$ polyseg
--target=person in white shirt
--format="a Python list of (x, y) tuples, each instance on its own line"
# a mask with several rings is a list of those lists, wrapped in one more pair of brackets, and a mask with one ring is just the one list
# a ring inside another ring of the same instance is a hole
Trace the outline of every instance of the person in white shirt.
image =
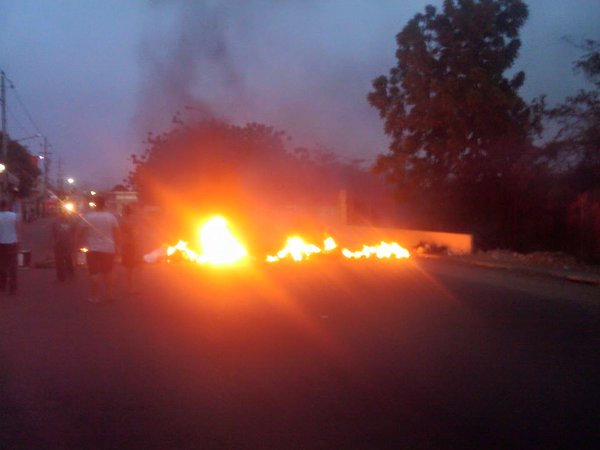
[(105, 209), (106, 203), (102, 196), (95, 199), (96, 208), (83, 216), (80, 242), (82, 237), (87, 249), (86, 260), (90, 277), (90, 293), (89, 302), (98, 303), (102, 301), (100, 297), (100, 284), (104, 286), (105, 301), (113, 301), (113, 269), (116, 252), (119, 246), (119, 226), (116, 217)]
[(22, 224), (18, 214), (10, 210), (6, 200), (0, 200), (0, 291), (4, 292), (8, 288), (9, 294), (15, 295), (18, 286), (17, 279), (17, 263), (18, 247), (22, 234)]

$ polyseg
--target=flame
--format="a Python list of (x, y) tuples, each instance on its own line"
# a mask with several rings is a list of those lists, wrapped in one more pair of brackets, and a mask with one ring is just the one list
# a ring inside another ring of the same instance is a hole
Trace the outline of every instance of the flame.
[(336, 249), (337, 248), (337, 244), (333, 238), (331, 237), (327, 237), (324, 241), (324, 249), (326, 252), (330, 252)]
[(239, 261), (247, 256), (247, 252), (244, 247), (229, 230), (227, 222), (222, 216), (217, 216), (210, 219), (200, 230), (200, 241), (203, 251), (200, 257), (200, 262), (204, 262), (216, 265), (232, 264)]
[(369, 258), (374, 256), (380, 259), (386, 258), (388, 259), (392, 258), (401, 259), (409, 258), (410, 254), (408, 250), (395, 242), (388, 243), (383, 241), (374, 246), (364, 245), (362, 249), (354, 252), (345, 248), (341, 251), (344, 257), (351, 259)]
[[(166, 252), (167, 259), (177, 254), (185, 260), (201, 264), (226, 265), (235, 264), (248, 256), (246, 249), (231, 232), (226, 219), (220, 216), (214, 216), (200, 228), (199, 238), (201, 251), (192, 250), (186, 241), (180, 240), (175, 245), (167, 247)], [(285, 246), (274, 255), (266, 255), (266, 261), (272, 263), (287, 259), (298, 262), (307, 260), (317, 254), (340, 254), (347, 259), (367, 259), (372, 257), (380, 259), (405, 259), (411, 256), (408, 250), (396, 242), (388, 242), (382, 241), (376, 245), (364, 245), (359, 251), (352, 251), (347, 248), (339, 249), (338, 245), (333, 237), (328, 236), (324, 239), (321, 247), (307, 241), (300, 236), (296, 235), (287, 238)]]
[(323, 243), (323, 249), (314, 244), (308, 243), (302, 238), (298, 236), (292, 236), (287, 239), (286, 244), (283, 249), (278, 252), (276, 256), (269, 255), (265, 258), (267, 262), (276, 262), (289, 257), (290, 258), (295, 261), (302, 261), (310, 258), (314, 254), (333, 251), (337, 246), (335, 240), (331, 237), (326, 238)]
[(176, 253), (179, 252), (184, 259), (189, 260), (193, 262), (199, 262), (199, 254), (188, 247), (188, 243), (184, 241), (179, 240), (175, 246), (169, 246), (167, 249), (167, 256), (172, 256)]
[(287, 239), (285, 247), (278, 252), (276, 256), (267, 256), (267, 262), (275, 262), (285, 258), (290, 257), (295, 261), (301, 261), (309, 258), (312, 254), (321, 252), (320, 248), (313, 244), (307, 243), (299, 236), (294, 236)]
[(230, 231), (226, 219), (220, 216), (215, 216), (209, 220), (201, 227), (199, 235), (202, 252), (197, 252), (189, 248), (187, 242), (180, 240), (173, 246), (167, 247), (167, 257), (172, 256), (178, 252), (184, 259), (201, 264), (224, 265), (228, 265), (236, 263), (242, 260), (247, 256), (247, 252), (245, 248)]

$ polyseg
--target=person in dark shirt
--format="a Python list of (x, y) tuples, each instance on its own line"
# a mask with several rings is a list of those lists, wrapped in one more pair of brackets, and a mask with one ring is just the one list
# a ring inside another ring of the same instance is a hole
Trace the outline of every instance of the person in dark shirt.
[(51, 227), (51, 241), (54, 253), (57, 281), (62, 282), (74, 278), (74, 271), (73, 256), (75, 240), (76, 227), (68, 211), (64, 210), (60, 210), (57, 217)]
[(119, 223), (121, 234), (121, 264), (125, 267), (127, 276), (127, 290), (129, 294), (136, 294), (134, 287), (134, 269), (141, 260), (139, 253), (137, 238), (138, 232), (138, 226), (134, 211), (131, 205), (126, 205), (123, 209), (123, 213)]

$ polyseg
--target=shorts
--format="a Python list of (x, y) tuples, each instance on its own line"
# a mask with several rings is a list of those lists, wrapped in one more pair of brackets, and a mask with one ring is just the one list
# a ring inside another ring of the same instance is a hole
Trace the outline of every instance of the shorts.
[(89, 251), (86, 255), (86, 260), (89, 272), (91, 275), (98, 274), (105, 274), (111, 272), (113, 268), (115, 255), (114, 253), (99, 252), (93, 251)]

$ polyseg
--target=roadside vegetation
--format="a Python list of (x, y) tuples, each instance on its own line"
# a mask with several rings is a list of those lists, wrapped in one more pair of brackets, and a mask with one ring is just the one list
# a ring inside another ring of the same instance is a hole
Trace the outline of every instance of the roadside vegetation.
[[(514, 70), (521, 45), (519, 33), (528, 16), (527, 3), (521, 0), (446, 0), (440, 10), (430, 5), (413, 17), (397, 35), (397, 62), (388, 75), (376, 76), (366, 97), (382, 118), (384, 130), (390, 139), (389, 148), (381, 153), (373, 168), (362, 167), (361, 161), (343, 161), (338, 155), (342, 149), (287, 148), (287, 135), (264, 124), (232, 125), (215, 119), (187, 125), (176, 117), (172, 130), (160, 135), (149, 134), (144, 155), (131, 155), (134, 166), (126, 182), (138, 189), (142, 198), (165, 206), (178, 196), (192, 206), (215, 204), (249, 215), (262, 210), (258, 198), (284, 209), (290, 203), (333, 202), (340, 189), (348, 189), (354, 220), (375, 223), (474, 233), (476, 249), (507, 249), (518, 252), (564, 252), (588, 263), (600, 263), (600, 43), (595, 39), (571, 43), (582, 51), (572, 68), (590, 81), (589, 89), (574, 93), (559, 104), (548, 105), (544, 96), (528, 102), (519, 95), (527, 74)], [(386, 201), (390, 189), (395, 193), (395, 204)]]

